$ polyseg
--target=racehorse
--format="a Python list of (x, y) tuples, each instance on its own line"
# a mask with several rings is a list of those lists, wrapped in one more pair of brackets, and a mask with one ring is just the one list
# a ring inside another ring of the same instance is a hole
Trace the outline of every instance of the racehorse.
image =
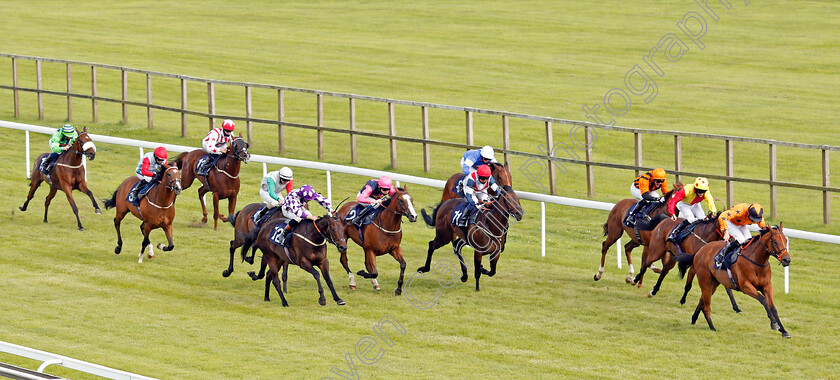
[[(284, 307), (289, 306), (284, 295), (286, 289), (287, 271), (289, 263), (297, 265), (302, 269), (312, 274), (318, 286), (320, 306), (326, 305), (323, 288), (321, 284), (319, 272), (313, 266), (318, 266), (338, 306), (346, 304), (337, 294), (329, 274), (329, 264), (326, 243), (335, 244), (340, 253), (346, 252), (347, 244), (343, 224), (336, 216), (324, 216), (313, 221), (307, 219), (300, 222), (287, 239), (291, 239), (288, 250), (273, 242), (271, 238), (276, 226), (285, 221), (281, 219), (273, 219), (264, 223), (260, 230), (250, 235), (245, 242), (246, 246), (254, 244), (263, 252), (260, 273), (248, 272), (253, 281), (260, 280), (265, 274), (266, 265), (270, 268), (266, 279), (264, 300), (269, 302), (269, 282), (273, 283), (275, 288), (280, 296)], [(283, 268), (282, 280), (283, 292), (280, 287), (279, 267)]]
[[(67, 151), (61, 153), (56, 159), (55, 166), (50, 177), (50, 191), (45, 200), (45, 210), (43, 223), (47, 223), (47, 216), (50, 203), (58, 190), (64, 192), (76, 217), (79, 230), (84, 231), (78, 213), (78, 209), (72, 195), (72, 190), (78, 190), (88, 195), (92, 202), (96, 214), (102, 213), (92, 193), (89, 189), (85, 177), (85, 169), (82, 163), (82, 155), (86, 156), (88, 160), (94, 160), (96, 151), (95, 146), (87, 132), (85, 127), (73, 144)], [(39, 165), (43, 157), (50, 153), (43, 153), (36, 159), (31, 175), (30, 189), (25, 203), (18, 208), (22, 211), (26, 211), (29, 203), (41, 183), (47, 180), (47, 176), (40, 172)]]
[[(675, 256), (682, 253), (694, 254), (703, 246), (709, 242), (722, 240), (723, 236), (718, 227), (718, 213), (699, 221), (691, 233), (683, 239), (679, 246), (667, 241), (667, 237), (676, 226), (680, 224), (681, 220), (674, 221), (670, 219), (663, 220), (652, 232), (646, 255), (644, 255), (641, 269), (631, 283), (641, 286), (641, 282), (648, 267), (654, 262), (661, 259), (664, 264), (656, 284), (648, 294), (649, 298), (655, 296), (658, 292), (664, 278), (676, 264)], [(734, 311), (741, 312), (736, 303), (730, 289), (725, 288), (729, 297)], [(687, 289), (690, 289), (691, 282), (687, 282)], [(681, 303), (684, 303), (685, 295), (684, 295)], [(693, 278), (693, 272), (690, 277)]]
[[(470, 225), (466, 231), (452, 224), (452, 214), (455, 207), (464, 199), (451, 199), (441, 203), (436, 206), (431, 216), (423, 214), (427, 225), (436, 227), (436, 235), (434, 240), (430, 241), (425, 265), (417, 269), (419, 273), (424, 273), (429, 271), (432, 255), (435, 250), (449, 243), (453, 244), (453, 251), (459, 260), (462, 272), (461, 281), (466, 282), (468, 278), (466, 265), (461, 252), (462, 247), (469, 245), (474, 248), (476, 291), (480, 291), (479, 280), (482, 274), (492, 277), (496, 272), (496, 266), (505, 243), (508, 220), (511, 215), (518, 221), (522, 219), (524, 211), (519, 203), (519, 199), (509, 186), (504, 186), (498, 195), (482, 210), (473, 211), (479, 213), (475, 223)], [(491, 268), (488, 272), (481, 264), (483, 255), (490, 255), (490, 262)]]
[[(229, 277), (233, 270), (233, 261), (235, 250), (245, 244), (247, 237), (256, 231), (257, 227), (252, 220), (252, 216), (261, 208), (265, 206), (265, 203), (251, 203), (227, 220), (234, 226), (234, 240), (230, 240), (230, 255), (229, 268), (222, 272), (224, 277)], [(241, 252), (242, 260), (252, 265), (254, 261), (254, 251), (256, 247), (250, 245), (244, 247)], [(282, 213), (278, 211), (271, 216), (270, 220), (282, 218)], [(247, 256), (247, 251), (253, 247), (251, 254)]]
[(783, 226), (780, 224), (763, 230), (751, 239), (745, 248), (741, 250), (740, 257), (730, 268), (732, 276), (731, 280), (726, 269), (714, 269), (714, 256), (727, 244), (721, 240), (704, 245), (695, 255), (686, 254), (677, 256), (680, 274), (684, 275), (687, 268), (692, 265), (695, 270), (698, 283), (702, 290), (702, 295), (692, 318), (692, 324), (695, 324), (699, 314), (702, 309), (710, 329), (715, 331), (710, 314), (710, 304), (711, 298), (718, 286), (722, 284), (727, 288), (738, 290), (758, 300), (764, 307), (770, 320), (771, 329), (781, 332), (783, 338), (790, 338), (790, 334), (784, 329), (778, 315), (774, 302), (774, 292), (771, 280), (771, 274), (769, 258), (773, 255), (785, 268), (790, 264), (791, 258), (787, 249), (787, 238), (783, 232)]
[[(512, 186), (512, 176), (509, 167), (509, 162), (505, 162), (504, 165), (497, 163), (490, 163), (491, 172), (498, 186)], [(461, 173), (454, 173), (447, 181), (443, 191), (441, 202), (451, 199), (463, 198), (459, 195), (453, 190), (458, 183), (458, 180), (465, 174)]]
[[(394, 295), (401, 295), (405, 268), (406, 264), (400, 247), (402, 236), (401, 221), (404, 214), (412, 224), (418, 218), (413, 205), (413, 200), (405, 188), (397, 188), (394, 196), (382, 204), (383, 210), (379, 212), (370, 225), (359, 229), (349, 220), (345, 220), (346, 215), (352, 211), (359, 202), (350, 202), (339, 208), (337, 214), (344, 223), (345, 235), (362, 248), (365, 253), (365, 262), (366, 270), (361, 270), (356, 274), (371, 279), (375, 290), (380, 290), (377, 278), (376, 257), (386, 254), (391, 254), (400, 265), (400, 275)], [(350, 283), (350, 289), (356, 290), (355, 278), (348, 265), (346, 251), (341, 254), (341, 262), (348, 275)]]
[(121, 236), (121, 222), (129, 212), (142, 221), (140, 227), (144, 237), (139, 255), (138, 262), (142, 263), (143, 253), (148, 245), (148, 259), (154, 259), (154, 253), (149, 238), (150, 231), (157, 228), (163, 228), (168, 241), (168, 247), (158, 243), (158, 248), (164, 251), (171, 251), (174, 247), (172, 235), (172, 222), (175, 216), (174, 204), (176, 197), (182, 190), (181, 181), (181, 173), (177, 167), (167, 165), (161, 177), (157, 182), (139, 202), (139, 208), (126, 200), (131, 188), (140, 180), (135, 176), (130, 177), (123, 181), (113, 193), (111, 198), (104, 201), (104, 206), (108, 209), (116, 207), (116, 213), (114, 223), (118, 238), (117, 245), (114, 250), (115, 254), (120, 254), (123, 244)]
[[(182, 172), (182, 183), (185, 189), (189, 188), (197, 177), (202, 185), (197, 192), (202, 208), (203, 215), (202, 223), (207, 223), (208, 219), (204, 196), (208, 192), (213, 192), (214, 224), (214, 231), (218, 226), (218, 220), (225, 222), (233, 215), (240, 186), (239, 174), (241, 162), (248, 163), (250, 156), (248, 150), (249, 144), (242, 138), (241, 134), (230, 141), (229, 153), (223, 155), (210, 170), (207, 176), (196, 176), (196, 163), (207, 153), (202, 149), (197, 149), (190, 152), (184, 152), (172, 161)], [(228, 212), (227, 216), (219, 214), (219, 199), (228, 199)]]
[[(624, 245), (626, 258), (628, 263), (629, 273), (625, 280), (628, 284), (632, 283), (635, 274), (631, 258), (631, 253), (633, 249), (641, 245), (646, 246), (651, 235), (651, 231), (646, 229), (639, 229), (639, 235), (637, 238), (634, 228), (627, 227), (623, 222), (626, 214), (639, 200), (631, 198), (619, 201), (611, 210), (607, 220), (603, 225), (603, 232), (606, 238), (602, 245), (602, 255), (599, 270), (594, 276), (595, 281), (601, 280), (604, 270), (604, 265), (606, 256), (609, 249), (625, 232), (630, 236), (631, 240)], [(676, 192), (684, 186), (679, 182), (673, 189), (660, 198), (661, 202), (648, 213), (651, 219), (647, 224), (650, 226), (655, 226), (665, 218), (667, 217), (659, 214), (665, 213), (667, 203)], [(643, 221), (637, 220), (637, 228)], [(643, 251), (643, 261), (645, 254)]]

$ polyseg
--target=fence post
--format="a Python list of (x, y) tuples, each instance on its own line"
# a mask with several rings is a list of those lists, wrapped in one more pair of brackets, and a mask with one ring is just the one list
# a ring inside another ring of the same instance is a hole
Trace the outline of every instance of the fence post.
[[(638, 132), (634, 132), (635, 158), (635, 166), (642, 166), (642, 135)], [(635, 176), (638, 177), (641, 172), (638, 168), (635, 172)]]
[(213, 82), (207, 82), (208, 100), (208, 112), (210, 115), (208, 119), (208, 125), (209, 123), (208, 129), (211, 130), (215, 127), (215, 117), (212, 116), (216, 113), (215, 100), (215, 91)]
[(97, 70), (96, 66), (91, 65), (91, 84), (92, 106), (92, 122), (97, 124), (98, 120), (98, 103), (96, 98), (97, 96)]
[[(682, 156), (681, 135), (674, 135), (675, 159), (675, 171), (682, 171)], [(681, 174), (676, 174), (676, 182), (682, 182)]]
[[(825, 149), (822, 149), (822, 183), (824, 187), (828, 187), (830, 183), (830, 166), (829, 151)], [(829, 192), (824, 190), (823, 193), (824, 222), (824, 224), (830, 224), (830, 196)]]
[(466, 144), (469, 145), (473, 145), (473, 113), (470, 111), (465, 111), (466, 115)]
[(41, 93), (42, 87), (42, 80), (41, 61), (36, 59), (36, 71), (37, 93), (37, 99), (39, 120), (44, 120), (43, 96), (42, 91)]
[(356, 135), (352, 131), (356, 131), (356, 119), (355, 98), (350, 97), (349, 100), (349, 127), (351, 132), (350, 137), (351, 163), (356, 164), (357, 162), (356, 139)]
[(17, 61), (16, 57), (12, 57), (12, 74), (13, 84), (14, 114), (15, 118), (19, 118), (19, 93), (17, 88), (18, 86), (17, 65)]
[[(550, 186), (550, 192), (552, 195), (556, 195), (555, 178), (555, 174), (554, 161), (549, 160), (548, 165), (548, 171)], [(554, 145), (553, 142), (553, 133), (552, 122), (546, 120), (545, 124), (546, 138), (548, 149), (552, 149)], [(546, 153), (551, 157), (555, 156), (553, 151), (550, 151)]]
[(71, 78), (72, 74), (71, 64), (69, 62), (66, 64), (67, 80), (67, 116), (68, 122), (72, 122), (72, 98), (70, 94), (72, 93), (72, 82)]
[(127, 126), (127, 120), (128, 106), (125, 102), (127, 99), (127, 73), (125, 70), (121, 70), (122, 98), (123, 103), (122, 104), (122, 112), (123, 124)]
[[(508, 115), (502, 115), (503, 139), (503, 147), (506, 151), (510, 150), (510, 141), (509, 124), (509, 120)], [(509, 160), (509, 154), (504, 152), (504, 157), (506, 164)]]
[(185, 79), (181, 77), (181, 129), (182, 137), (187, 137), (187, 115), (183, 112), (187, 107), (187, 84)]
[(327, 192), (327, 200), (332, 206), (332, 194), (331, 177), (331, 173), (328, 169), (326, 172)]
[(593, 156), (592, 145), (593, 145), (591, 132), (590, 127), (586, 126), (585, 129), (585, 143), (586, 145), (585, 156), (587, 164), (586, 166), (587, 188), (587, 193), (590, 198), (594, 196), (594, 177), (593, 168), (591, 164)]
[[(395, 108), (393, 103), (388, 102), (389, 124), (389, 134), (392, 136), (396, 136), (395, 121)], [(396, 142), (394, 139), (390, 139), (390, 144), (391, 166), (394, 170), (397, 168), (397, 161)]]
[[(323, 127), (323, 94), (319, 93), (316, 94), (317, 104), (317, 120), (316, 125), (319, 127)], [(317, 142), (318, 156), (318, 160), (324, 160), (324, 134), (323, 130), (319, 128), (317, 131)]]
[(734, 175), (734, 163), (733, 144), (733, 140), (725, 139), (726, 169), (726, 174), (727, 178), (726, 182), (727, 202), (727, 208), (731, 208), (733, 206), (734, 198), (734, 184), (731, 179)]
[(770, 178), (771, 183), (770, 186), (771, 214), (771, 218), (775, 219), (777, 216), (777, 187), (771, 182), (775, 182), (777, 178), (776, 144), (769, 144), (769, 156)]
[(152, 96), (152, 79), (151, 74), (147, 73), (146, 75), (147, 95), (147, 122), (149, 130), (153, 129), (153, 111), (151, 107), (153, 97)]
[(284, 122), (285, 118), (284, 93), (284, 89), (278, 89), (278, 147), (278, 151), (281, 155), (285, 154), (285, 125), (281, 124)]
[[(429, 140), (430, 138), (429, 122), (428, 109), (426, 106), (421, 106), (421, 113), (422, 135), (424, 140)], [(423, 145), (424, 157), (424, 172), (429, 173), (431, 168), (430, 159), (430, 144), (424, 141)]]
[(247, 141), (250, 147), (252, 144), (253, 146), (252, 129), (253, 124), (251, 120), (252, 114), (252, 104), (251, 89), (249, 86), (245, 86), (245, 91), (246, 113), (246, 121)]

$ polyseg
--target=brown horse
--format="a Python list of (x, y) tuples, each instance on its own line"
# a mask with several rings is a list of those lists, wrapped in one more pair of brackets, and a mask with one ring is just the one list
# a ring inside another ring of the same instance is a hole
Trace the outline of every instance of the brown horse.
[[(703, 246), (709, 242), (722, 240), (723, 236), (718, 227), (719, 213), (697, 222), (695, 229), (678, 245), (667, 241), (667, 237), (675, 227), (681, 223), (682, 219), (674, 220), (668, 219), (663, 221), (653, 230), (650, 240), (650, 244), (646, 247), (647, 253), (643, 257), (642, 268), (631, 283), (640, 285), (647, 268), (654, 262), (661, 259), (664, 265), (652, 290), (648, 294), (649, 298), (655, 296), (658, 292), (665, 277), (676, 264), (675, 256), (683, 253), (694, 254)], [(730, 299), (733, 308), (737, 313), (741, 312), (736, 303), (730, 289), (725, 288)], [(687, 286), (690, 290), (690, 281)], [(686, 296), (684, 294), (682, 304)], [(693, 272), (690, 277), (693, 278)]]
[(695, 324), (699, 314), (702, 309), (710, 330), (716, 330), (712, 322), (710, 314), (710, 304), (711, 298), (718, 286), (722, 284), (727, 288), (739, 290), (748, 295), (758, 300), (764, 307), (770, 320), (771, 329), (781, 332), (783, 338), (789, 338), (790, 334), (784, 329), (778, 315), (774, 302), (774, 292), (772, 284), (769, 257), (773, 256), (785, 267), (790, 264), (791, 258), (787, 249), (787, 239), (783, 232), (783, 226), (773, 227), (762, 230), (760, 234), (752, 238), (745, 248), (741, 249), (741, 256), (731, 267), (732, 276), (735, 286), (730, 279), (726, 269), (714, 270), (714, 258), (718, 251), (725, 246), (726, 242), (720, 241), (712, 242), (704, 246), (694, 255), (679, 255), (677, 259), (679, 266), (680, 274), (684, 275), (687, 268), (692, 265), (696, 272), (697, 279), (702, 291), (702, 295), (692, 318), (692, 324)]
[[(234, 226), (234, 240), (230, 240), (230, 255), (229, 268), (222, 272), (224, 277), (229, 277), (233, 270), (233, 261), (235, 250), (244, 245), (247, 237), (256, 231), (257, 227), (252, 220), (252, 216), (260, 209), (265, 206), (265, 203), (251, 203), (227, 220)], [(243, 248), (241, 252), (242, 260), (252, 265), (254, 261), (254, 251), (257, 248), (251, 245)], [(278, 211), (271, 216), (270, 220), (283, 218), (282, 212)], [(250, 255), (247, 255), (247, 251), (252, 248)]]
[[(56, 159), (55, 166), (50, 177), (50, 191), (45, 200), (45, 210), (43, 223), (47, 223), (47, 217), (49, 205), (59, 189), (64, 192), (76, 217), (79, 230), (84, 231), (78, 213), (78, 209), (72, 195), (72, 190), (78, 190), (88, 195), (92, 202), (96, 214), (102, 213), (92, 193), (89, 189), (85, 177), (85, 168), (82, 163), (82, 155), (86, 156), (88, 160), (94, 160), (96, 150), (95, 146), (87, 132), (85, 127), (73, 144), (67, 151), (61, 153)], [(22, 211), (26, 211), (29, 203), (41, 183), (47, 180), (47, 176), (40, 172), (39, 167), (42, 158), (50, 153), (44, 153), (37, 157), (30, 178), (30, 189), (25, 203), (18, 208)]]
[[(629, 228), (623, 224), (624, 218), (630, 208), (634, 207), (639, 200), (630, 198), (619, 201), (611, 210), (607, 220), (603, 225), (603, 232), (606, 238), (602, 245), (602, 255), (599, 270), (594, 276), (595, 281), (600, 280), (603, 274), (606, 255), (609, 249), (625, 232), (632, 239), (624, 245), (625, 250), (625, 254), (628, 264), (629, 273), (625, 281), (629, 284), (634, 280), (634, 269), (632, 264), (631, 255), (632, 250), (639, 246), (647, 246), (651, 234), (651, 230), (639, 230), (639, 238), (633, 228)], [(651, 218), (650, 224), (655, 226), (666, 217), (662, 214), (665, 212), (668, 202), (675, 192), (682, 188), (682, 184), (678, 183), (674, 188), (662, 197), (662, 202), (652, 210), (649, 214)], [(637, 225), (641, 222), (637, 220)]]
[(172, 235), (172, 222), (175, 216), (174, 204), (176, 197), (182, 190), (180, 179), (181, 174), (177, 167), (166, 165), (161, 178), (139, 202), (139, 208), (126, 200), (127, 196), (131, 189), (139, 180), (135, 175), (123, 181), (113, 193), (111, 198), (104, 201), (106, 209), (116, 207), (116, 215), (114, 219), (114, 223), (118, 238), (117, 245), (114, 250), (115, 254), (120, 254), (123, 244), (121, 236), (121, 222), (129, 212), (142, 221), (140, 227), (144, 237), (139, 255), (138, 262), (142, 263), (143, 253), (148, 245), (148, 258), (153, 260), (154, 254), (149, 238), (149, 234), (153, 229), (162, 228), (166, 235), (168, 242), (168, 247), (158, 243), (158, 248), (164, 251), (171, 251), (174, 247)]
[[(265, 267), (269, 266), (269, 272), (266, 278), (264, 301), (269, 301), (269, 282), (272, 282), (281, 298), (283, 306), (289, 306), (285, 298), (284, 293), (286, 288), (287, 270), (289, 263), (297, 265), (302, 269), (312, 274), (318, 286), (319, 296), (319, 304), (323, 306), (326, 302), (318, 271), (313, 266), (318, 266), (338, 306), (346, 304), (337, 294), (329, 274), (329, 264), (326, 243), (335, 244), (340, 253), (346, 252), (347, 244), (343, 224), (336, 216), (324, 216), (314, 221), (308, 220), (301, 221), (292, 234), (286, 238), (291, 239), (290, 246), (287, 250), (271, 241), (271, 236), (276, 226), (284, 220), (274, 219), (264, 223), (260, 230), (246, 239), (246, 246), (255, 244), (263, 253), (260, 273), (248, 272), (252, 279), (256, 281), (262, 278), (265, 274)], [(280, 278), (277, 272), (283, 267), (282, 282), (283, 292), (280, 288)]]
[[(474, 250), (476, 291), (480, 291), (479, 280), (482, 274), (492, 277), (496, 272), (496, 266), (504, 246), (509, 218), (512, 214), (517, 221), (521, 220), (524, 214), (517, 195), (508, 186), (504, 186), (499, 195), (480, 211), (475, 223), (465, 231), (451, 223), (453, 209), (464, 199), (451, 199), (441, 203), (436, 206), (431, 216), (424, 215), (425, 223), (436, 228), (436, 236), (429, 244), (425, 265), (417, 269), (419, 273), (424, 273), (430, 271), (431, 260), (434, 250), (452, 242), (453, 251), (459, 260), (462, 272), (461, 281), (466, 282), (468, 278), (466, 265), (460, 250), (465, 246), (471, 246)], [(490, 262), (491, 268), (489, 272), (480, 264), (484, 255), (490, 255)]]
[[(505, 162), (505, 164), (493, 163), (489, 164), (492, 175), (499, 186), (508, 186), (512, 187), (512, 176), (509, 167), (509, 162)], [(445, 202), (447, 200), (452, 199), (463, 198), (453, 190), (456, 186), (458, 181), (464, 173), (454, 173), (447, 181), (443, 191), (441, 202)]]
[[(349, 220), (345, 220), (346, 215), (360, 202), (349, 202), (338, 209), (337, 214), (344, 223), (345, 235), (364, 249), (366, 270), (361, 270), (356, 274), (371, 279), (375, 290), (380, 290), (377, 278), (376, 257), (389, 253), (400, 265), (400, 275), (394, 295), (401, 295), (406, 263), (400, 246), (402, 237), (402, 231), (401, 226), (402, 216), (406, 216), (411, 223), (416, 222), (417, 216), (413, 204), (413, 200), (405, 188), (397, 188), (394, 196), (383, 203), (384, 209), (377, 215), (369, 226), (359, 229)], [(356, 290), (355, 278), (349, 267), (346, 252), (341, 254), (340, 260), (349, 277), (350, 289)]]
[[(214, 222), (214, 229), (217, 229), (219, 219), (225, 222), (233, 215), (235, 208), (240, 186), (239, 174), (241, 162), (248, 163), (250, 155), (247, 150), (250, 145), (239, 135), (230, 142), (229, 153), (224, 154), (209, 171), (207, 176), (197, 176), (195, 170), (196, 163), (207, 153), (202, 149), (197, 149), (190, 152), (184, 152), (172, 161), (182, 172), (182, 178), (184, 189), (189, 188), (197, 177), (202, 185), (197, 192), (202, 208), (203, 215), (202, 223), (207, 223), (208, 219), (204, 196), (208, 192), (213, 192)], [(227, 216), (219, 214), (219, 199), (228, 199), (228, 212)]]

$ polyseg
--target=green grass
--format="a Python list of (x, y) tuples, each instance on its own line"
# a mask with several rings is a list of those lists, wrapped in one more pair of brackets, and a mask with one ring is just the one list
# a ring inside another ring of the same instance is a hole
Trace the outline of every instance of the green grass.
[[(158, 378), (290, 378), (330, 376), (330, 367), (344, 368), (344, 358), (384, 315), (393, 316), (406, 330), (375, 364), (365, 365), (353, 357), (361, 378), (598, 377), (696, 377), (731, 362), (730, 372), (750, 377), (832, 377), (837, 371), (838, 260), (834, 246), (793, 240), (792, 293), (782, 294), (781, 267), (773, 265), (780, 317), (794, 339), (784, 340), (770, 330), (761, 305), (737, 293), (744, 315), (729, 312), (725, 296), (715, 296), (713, 315), (719, 333), (688, 323), (699, 290), (695, 289), (687, 306), (677, 304), (683, 282), (671, 274), (657, 299), (644, 297), (655, 277), (648, 277), (644, 291), (626, 286), (611, 250), (604, 279), (594, 282), (605, 212), (547, 205), (548, 257), (539, 257), (539, 205), (525, 201), (526, 219), (514, 226), (496, 277), (482, 280), (482, 293), (473, 292), (474, 280), (445, 289), (429, 274), (411, 284), (412, 295), (426, 301), (441, 289), (438, 304), (424, 311), (393, 295), (399, 266), (386, 256), (379, 259), (381, 293), (362, 280), (358, 291), (350, 292), (333, 248), (332, 275), (347, 306), (317, 306), (314, 279), (298, 269), (290, 269), (290, 309), (262, 301), (262, 283), (251, 282), (238, 262), (231, 278), (222, 278), (231, 228), (223, 225), (218, 232), (197, 224), (200, 214), (195, 188), (187, 189), (176, 205), (175, 250), (138, 265), (139, 221), (129, 218), (123, 224), (124, 254), (114, 256), (113, 210), (95, 217), (86, 198), (75, 192), (86, 232), (78, 232), (66, 200), (59, 194), (51, 205), (50, 224), (42, 224), (44, 189), (40, 189), (26, 214), (16, 210), (27, 194), (20, 148), (23, 132), (7, 132), (12, 148), (0, 152), (7, 169), (0, 173), (1, 228), (0, 339)], [(693, 2), (612, 2), (602, 5), (567, 2), (390, 3), (386, 2), (208, 2), (37, 2), (3, 2), (3, 52), (98, 62), (211, 78), (266, 83), (581, 119), (580, 105), (598, 103), (666, 32), (679, 32), (674, 24), (687, 11), (699, 10)], [(729, 11), (714, 3), (721, 20), (708, 26), (705, 51), (692, 48), (680, 62), (664, 64), (657, 99), (645, 105), (635, 96), (632, 111), (617, 120), (621, 126), (707, 132), (837, 145), (838, 62), (837, 3), (825, 2), (734, 3)], [(155, 130), (146, 129), (144, 109), (130, 109), (128, 125), (121, 125), (119, 105), (100, 103), (100, 124), (88, 124), (93, 133), (196, 146), (208, 124), (191, 116), (188, 138), (180, 138), (180, 115), (155, 112)], [(89, 164), (90, 185), (97, 198), (105, 198), (134, 169), (137, 149), (99, 144), (97, 159)], [(838, 234), (836, 224), (822, 225), (820, 193), (781, 189), (778, 217), (789, 227)], [(455, 170), (459, 149), (433, 148), (433, 172), (425, 174), (417, 145), (399, 142), (399, 172), (443, 179)], [(819, 152), (779, 147), (780, 180), (819, 184)], [(723, 173), (723, 142), (684, 141), (684, 170)], [(595, 147), (595, 160), (632, 164), (632, 136), (604, 131)], [(36, 121), (35, 95), (23, 93), (21, 122), (57, 126), (64, 122), (66, 106), (62, 97), (45, 97), (46, 121)], [(736, 143), (736, 175), (767, 177), (767, 148)], [(612, 202), (625, 197), (630, 173), (596, 168), (596, 199)], [(407, 225), (404, 245), (409, 275), (422, 263), (432, 231), (418, 224)], [(431, 110), (432, 138), (463, 142), (463, 114)], [(546, 133), (540, 122), (511, 121), (512, 148), (534, 152)], [(360, 137), (359, 167), (388, 169), (387, 142)], [(357, 108), (359, 129), (387, 132), (385, 105), (359, 102)], [(287, 120), (314, 124), (315, 102), (312, 96), (287, 93)], [(645, 165), (672, 167), (672, 140), (646, 136)], [(314, 132), (288, 130), (288, 157), (315, 160)], [(583, 168), (573, 167), (558, 176), (559, 195), (585, 197)], [(245, 100), (240, 89), (217, 88), (217, 112), (243, 114)], [(476, 115), (476, 143), (499, 145), (500, 119)], [(261, 165), (245, 165), (239, 207), (256, 201)], [(396, 106), (398, 134), (419, 137), (419, 110)], [(327, 134), (327, 162), (350, 163), (347, 136)], [(253, 153), (276, 153), (276, 128), (255, 125)], [(325, 125), (346, 127), (346, 100), (325, 98)], [(333, 174), (333, 198), (339, 200), (356, 192), (365, 178)], [(276, 118), (276, 93), (254, 90), (254, 115)], [(177, 81), (155, 81), (155, 102), (179, 106)], [(737, 185), (736, 201), (769, 202), (766, 186)], [(44, 64), (44, 88), (64, 89), (64, 66)], [(418, 208), (434, 205), (440, 190), (409, 185)], [(324, 190), (324, 173), (296, 168), (296, 181)], [(102, 73), (99, 91), (102, 96), (119, 97), (118, 75)], [(130, 100), (145, 100), (143, 77), (129, 75)], [(73, 111), (77, 126), (90, 121), (90, 104), (76, 99)], [(190, 85), (190, 107), (206, 109), (205, 87)], [(0, 91), (0, 119), (12, 119), (10, 91)], [(34, 87), (34, 64), (20, 63), (21, 84)], [(0, 361), (36, 368), (37, 362), (0, 354)], [(351, 269), (362, 269), (361, 249), (350, 245)], [(74, 88), (85, 90), (86, 71), (74, 69)], [(11, 84), (10, 64), (1, 64), (0, 83)], [(515, 171), (516, 189), (537, 190)], [(51, 366), (49, 372), (75, 378), (85, 375)], [(711, 181), (716, 198), (724, 198), (724, 183)], [(46, 136), (33, 135), (35, 152), (46, 146)], [(555, 141), (564, 141), (569, 130), (555, 125)], [(434, 260), (455, 260), (444, 248)], [(155, 231), (153, 242), (163, 242), (163, 232)]]

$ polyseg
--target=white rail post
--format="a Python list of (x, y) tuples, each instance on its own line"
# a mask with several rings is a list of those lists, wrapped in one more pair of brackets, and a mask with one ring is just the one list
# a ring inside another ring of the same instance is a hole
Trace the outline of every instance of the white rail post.
[(330, 204), (332, 204), (332, 197), (331, 178), (331, 172), (326, 170), (327, 193), (327, 199)]
[[(784, 272), (785, 276), (784, 283), (784, 288), (785, 294), (789, 294), (789, 267), (784, 267)], [(787, 239), (787, 245), (786, 247), (789, 253), (790, 249), (789, 239)]]
[(546, 242), (545, 231), (546, 227), (545, 218), (545, 202), (540, 202), (541, 208), (541, 256), (544, 257), (546, 256)]
[(616, 243), (617, 263), (617, 265), (618, 269), (622, 269), (622, 257), (621, 246), (622, 248), (621, 238), (619, 238)]
[(30, 134), (28, 130), (25, 133), (25, 170), (26, 178), (31, 180), (30, 175), (29, 169), (30, 155)]
[(267, 166), (265, 162), (263, 162), (262, 165), (263, 176), (264, 178), (267, 174)]
[(82, 164), (84, 171), (85, 182), (87, 182), (88, 178), (87, 177), (87, 173), (86, 156), (84, 155), (82, 155)]
[(143, 147), (139, 147), (139, 151), (140, 159), (142, 159), (144, 154), (144, 150)]

